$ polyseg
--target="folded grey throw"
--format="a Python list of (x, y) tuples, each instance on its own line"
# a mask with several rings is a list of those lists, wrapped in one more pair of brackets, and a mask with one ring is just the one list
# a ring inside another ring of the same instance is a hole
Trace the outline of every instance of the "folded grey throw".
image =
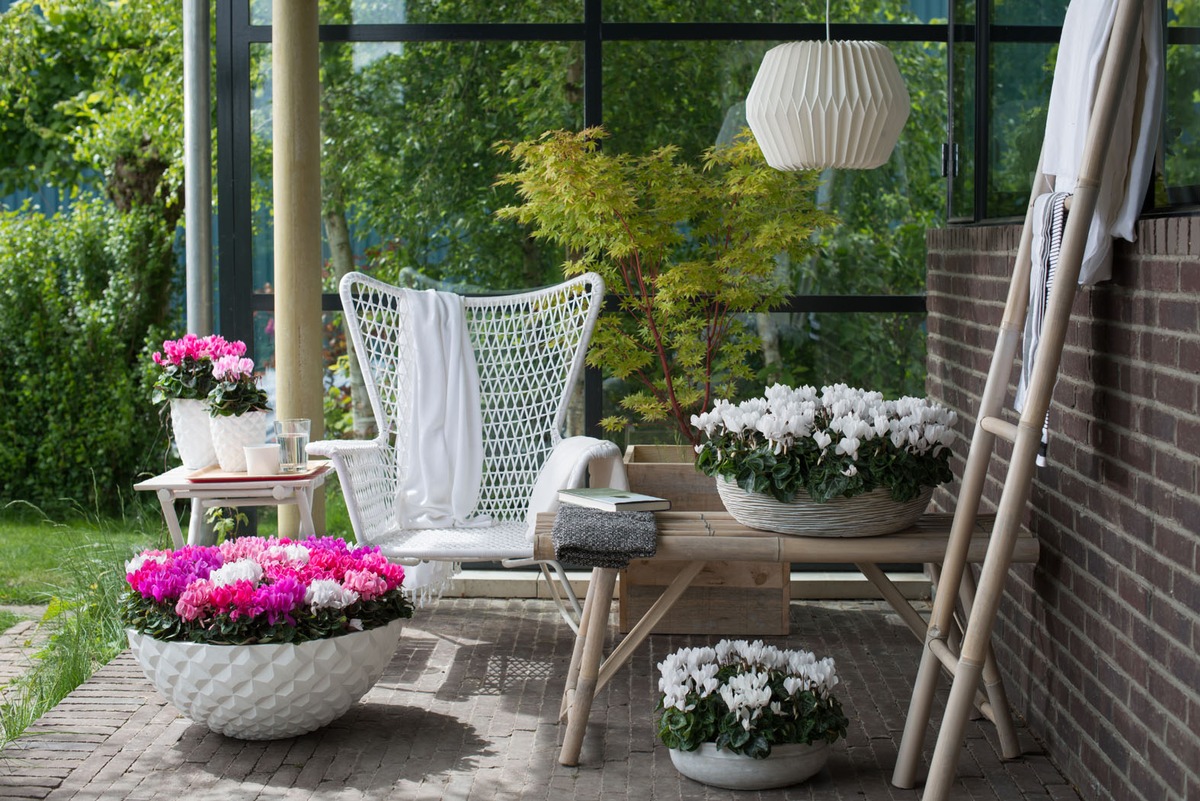
[(633, 558), (650, 558), (656, 554), (657, 530), (653, 512), (609, 512), (565, 504), (561, 504), (552, 529), (552, 539), (557, 560), (590, 567), (625, 568)]

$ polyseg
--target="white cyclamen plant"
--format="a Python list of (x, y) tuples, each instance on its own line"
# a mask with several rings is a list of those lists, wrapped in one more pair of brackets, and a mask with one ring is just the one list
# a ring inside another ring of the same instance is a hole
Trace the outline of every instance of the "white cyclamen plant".
[(810, 651), (782, 650), (759, 641), (722, 640), (714, 647), (684, 648), (670, 655), (659, 665), (660, 711), (659, 736), (667, 747), (691, 752), (707, 741), (738, 754), (759, 758), (769, 757), (773, 744), (832, 742), (846, 735), (847, 720), (831, 690), (839, 683), (832, 658), (817, 659)]
[(818, 389), (810, 386), (795, 388), (777, 384), (765, 390), (765, 396), (736, 404), (719, 399), (712, 410), (692, 417), (692, 423), (707, 439), (697, 447), (697, 468), (708, 475), (724, 477), (749, 492), (768, 493), (781, 502), (790, 502), (801, 489), (819, 503), (839, 496), (850, 497), (884, 487), (898, 503), (917, 498), (923, 487), (933, 487), (953, 479), (948, 463), (956, 413), (925, 398), (905, 397), (886, 401), (881, 394), (839, 384)]

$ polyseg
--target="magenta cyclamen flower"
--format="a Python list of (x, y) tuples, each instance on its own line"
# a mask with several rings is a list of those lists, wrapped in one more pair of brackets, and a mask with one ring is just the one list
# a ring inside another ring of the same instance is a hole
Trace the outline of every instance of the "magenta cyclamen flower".
[(310, 538), (300, 543), (284, 538), (233, 538), (218, 546), (187, 546), (173, 551), (147, 550), (130, 560), (125, 567), (130, 590), (125, 621), (141, 631), (170, 638), (207, 640), (214, 642), (290, 642), (340, 634), (386, 624), (397, 617), (411, 616), (411, 607), (400, 594), (404, 569), (387, 561), (375, 548), (356, 548), (337, 538)]

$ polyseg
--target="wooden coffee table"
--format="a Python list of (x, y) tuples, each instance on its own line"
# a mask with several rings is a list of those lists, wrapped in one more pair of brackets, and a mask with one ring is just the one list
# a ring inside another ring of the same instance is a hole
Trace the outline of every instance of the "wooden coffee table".
[[(658, 538), (656, 561), (678, 563), (676, 577), (605, 658), (603, 653), (617, 573), (615, 569), (597, 568), (592, 571), (560, 710), (566, 729), (559, 759), (562, 765), (577, 765), (593, 698), (623, 665), (709, 561), (732, 560), (783, 563), (853, 563), (876, 588), (920, 640), (926, 639), (927, 623), (878, 565), (888, 563), (940, 563), (945, 554), (953, 515), (925, 514), (913, 527), (891, 535), (864, 538), (806, 537), (771, 533), (745, 527), (725, 512), (657, 512)], [(969, 562), (982, 562), (987, 551), (994, 515), (979, 516), (967, 556)], [(535, 541), (535, 559), (555, 559), (551, 535), (554, 513), (538, 514)], [(981, 701), (980, 710), (996, 724), (1001, 737), (1016, 737), (1007, 706)], [(1032, 563), (1038, 559), (1038, 541), (1025, 532), (1018, 539), (1012, 561)], [(961, 596), (968, 615), (974, 594), (974, 578), (964, 578)], [(994, 684), (1000, 681), (990, 652), (988, 674)], [(1002, 686), (992, 690), (1003, 694)]]

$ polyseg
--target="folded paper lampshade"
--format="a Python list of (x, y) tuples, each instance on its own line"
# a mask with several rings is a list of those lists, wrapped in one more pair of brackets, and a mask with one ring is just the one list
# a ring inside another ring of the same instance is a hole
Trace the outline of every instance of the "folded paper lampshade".
[(884, 45), (874, 42), (842, 41), (808, 41), (782, 44), (767, 52), (746, 100), (746, 117), (768, 163), (776, 169), (787, 171), (830, 168), (867, 169), (878, 167), (887, 162), (910, 112), (910, 99), (892, 54)]

